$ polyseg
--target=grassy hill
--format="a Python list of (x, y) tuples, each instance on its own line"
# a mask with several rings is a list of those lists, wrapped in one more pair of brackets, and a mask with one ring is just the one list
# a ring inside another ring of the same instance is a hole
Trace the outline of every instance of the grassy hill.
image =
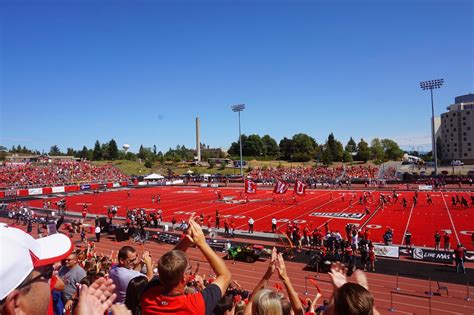
[[(236, 175), (240, 174), (240, 168), (226, 167), (225, 169), (221, 169), (221, 165), (217, 165), (212, 168), (205, 166), (194, 166), (190, 163), (180, 163), (166, 162), (161, 165), (159, 161), (155, 163), (152, 168), (146, 168), (143, 163), (139, 163), (138, 161), (120, 160), (115, 161), (98, 161), (92, 163), (99, 165), (104, 165), (108, 164), (116, 167), (126, 174), (131, 175), (146, 175), (152, 173), (157, 173), (166, 176), (170, 171), (179, 175), (187, 173), (190, 170), (196, 173), (203, 174), (205, 173), (212, 174), (216, 173), (232, 175)], [(248, 163), (249, 168), (244, 168), (244, 173), (248, 172), (250, 168), (261, 167), (293, 167), (302, 166), (307, 167), (314, 166), (316, 162), (290, 162), (277, 160), (271, 161), (266, 161), (250, 160)], [(342, 164), (343, 163), (334, 163), (332, 167)]]

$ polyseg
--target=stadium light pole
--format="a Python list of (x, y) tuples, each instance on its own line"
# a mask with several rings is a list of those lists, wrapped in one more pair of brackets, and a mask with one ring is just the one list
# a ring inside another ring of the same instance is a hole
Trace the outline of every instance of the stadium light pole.
[(243, 176), (243, 167), (242, 148), (241, 129), (240, 118), (240, 114), (245, 108), (245, 104), (238, 104), (236, 105), (232, 105), (231, 108), (233, 112), (238, 112), (239, 126), (239, 133), (240, 151), (240, 175)]
[(441, 87), (444, 83), (444, 79), (438, 79), (434, 80), (424, 81), (420, 82), (420, 88), (424, 90), (430, 90), (431, 98), (432, 120), (432, 153), (434, 158), (435, 170), (435, 177), (438, 173), (437, 154), (437, 147), (436, 142), (437, 142), (435, 134), (435, 119), (434, 112), (433, 93), (433, 89), (437, 89)]

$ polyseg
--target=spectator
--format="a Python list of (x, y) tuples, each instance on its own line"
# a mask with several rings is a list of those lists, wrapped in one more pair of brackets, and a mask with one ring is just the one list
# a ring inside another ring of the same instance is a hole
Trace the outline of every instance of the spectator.
[(51, 298), (49, 281), (53, 273), (52, 262), (61, 260), (69, 255), (73, 247), (71, 240), (66, 236), (62, 234), (55, 234), (36, 240), (29, 235), (19, 229), (2, 225), (0, 228), (0, 247), (4, 253), (8, 253), (8, 260), (4, 256), (0, 261), (0, 278), (2, 282), (0, 286), (0, 313), (5, 315), (16, 314), (46, 314)]
[(96, 242), (100, 242), (101, 230), (100, 226), (98, 225), (97, 224), (95, 228)]
[(272, 233), (276, 233), (277, 225), (277, 221), (275, 217), (272, 217), (271, 223), (272, 225)]
[(465, 258), (466, 250), (463, 246), (462, 244), (458, 244), (456, 249), (454, 251), (455, 260), (456, 268), (456, 272), (465, 274), (464, 260)]
[(144, 276), (139, 276), (130, 280), (130, 281), (127, 287), (126, 294), (125, 304), (127, 307), (131, 311), (133, 315), (140, 315), (141, 313), (140, 299), (143, 292), (145, 288), (148, 283), (148, 278)]
[(411, 232), (407, 230), (407, 232), (405, 234), (405, 239), (406, 247), (410, 249), (412, 248), (412, 236)]
[(253, 218), (251, 216), (248, 221), (248, 233), (253, 233), (254, 231), (253, 226), (254, 228), (254, 222), (255, 222)]
[[(251, 297), (245, 311), (245, 314), (287, 314), (288, 307), (284, 307), (288, 304), (286, 299), (282, 299), (274, 292), (270, 290), (262, 290), (267, 284), (275, 270), (277, 270), (280, 279), (283, 283), (287, 291), (291, 308), (296, 315), (300, 315), (304, 314), (304, 309), (298, 295), (294, 289), (288, 276), (286, 270), (283, 257), (281, 253), (277, 254), (276, 248), (273, 248), (271, 257), (268, 268), (260, 281), (254, 289)], [(278, 296), (278, 307), (275, 303), (275, 296)]]
[(151, 257), (148, 251), (143, 252), (142, 261), (134, 248), (130, 246), (123, 246), (118, 253), (118, 265), (112, 267), (109, 273), (109, 276), (113, 281), (116, 287), (114, 292), (118, 295), (114, 303), (124, 303), (126, 298), (126, 291), (130, 281), (134, 278), (144, 275), (140, 271), (145, 264), (146, 268), (146, 276), (149, 281), (153, 276), (153, 266)]
[[(141, 302), (143, 314), (157, 314), (165, 312), (207, 314), (212, 314), (215, 307), (226, 291), (230, 282), (231, 275), (226, 265), (222, 259), (217, 256), (207, 243), (201, 228), (192, 215), (189, 221), (189, 228), (187, 234), (175, 248), (175, 249), (164, 254), (160, 259), (158, 263), (159, 278), (153, 280), (143, 294)], [(185, 274), (188, 267), (188, 262), (185, 252), (191, 244), (197, 246), (215, 272), (217, 277), (201, 292), (184, 295), (186, 280)]]
[(348, 269), (343, 264), (339, 263), (333, 263), (329, 275), (333, 284), (333, 296), (324, 314), (345, 315), (365, 314), (369, 315), (374, 314), (379, 314), (374, 305), (374, 299), (372, 294), (369, 290), (367, 279), (363, 271), (357, 270), (353, 274), (357, 283), (347, 282), (346, 274)]
[(272, 290), (268, 289), (260, 289), (256, 294), (253, 300), (253, 305), (251, 310), (251, 314), (256, 315), (281, 315), (283, 314), (282, 310), (282, 306), (280, 301), (281, 299), (278, 293)]
[(73, 306), (73, 298), (77, 290), (77, 284), (87, 275), (85, 270), (78, 264), (77, 254), (73, 252), (64, 260), (64, 264), (59, 271), (58, 275), (62, 280), (64, 282), (65, 286), (62, 292), (62, 299), (64, 306), (66, 310), (71, 310)]
[(450, 249), (450, 236), (446, 231), (443, 236), (444, 246), (444, 251), (449, 251)]
[(434, 235), (435, 245), (435, 250), (440, 250), (440, 246), (441, 236), (439, 232), (437, 230)]

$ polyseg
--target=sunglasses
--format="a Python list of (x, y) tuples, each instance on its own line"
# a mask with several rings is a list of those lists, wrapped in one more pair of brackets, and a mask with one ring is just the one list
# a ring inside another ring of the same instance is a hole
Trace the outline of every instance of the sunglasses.
[(35, 282), (42, 280), (50, 280), (53, 274), (53, 266), (51, 265), (47, 265), (49, 266), (46, 266), (34, 269), (36, 271), (40, 273), (36, 276), (22, 283), (17, 289), (19, 289), (27, 286)]

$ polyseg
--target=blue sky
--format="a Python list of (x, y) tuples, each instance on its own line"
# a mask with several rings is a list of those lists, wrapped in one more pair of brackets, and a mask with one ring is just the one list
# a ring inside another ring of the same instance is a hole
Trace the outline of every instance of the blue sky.
[(231, 104), (245, 103), (247, 108), (241, 115), (242, 133), (268, 135), (278, 140), (302, 132), (314, 137), (318, 143), (325, 142), (330, 131), (345, 144), (351, 136), (355, 139), (391, 138), (404, 146), (429, 149), (431, 110), (429, 92), (419, 90), (419, 81), (444, 78), (446, 84), (435, 92), (435, 110), (438, 116), (459, 95), (474, 93), (473, 2), (469, 0), (331, 1), (68, 1), (44, 1), (0, 0), (0, 66), (1, 144), (9, 148), (18, 144), (47, 152), (54, 143), (64, 151), (68, 148), (92, 147), (96, 139), (103, 143), (113, 138), (120, 144), (127, 143), (135, 153), (141, 144), (164, 151), (178, 145), (195, 146), (195, 117), (201, 117), (201, 142), (214, 147), (227, 147), (238, 138), (238, 117), (230, 108)]

